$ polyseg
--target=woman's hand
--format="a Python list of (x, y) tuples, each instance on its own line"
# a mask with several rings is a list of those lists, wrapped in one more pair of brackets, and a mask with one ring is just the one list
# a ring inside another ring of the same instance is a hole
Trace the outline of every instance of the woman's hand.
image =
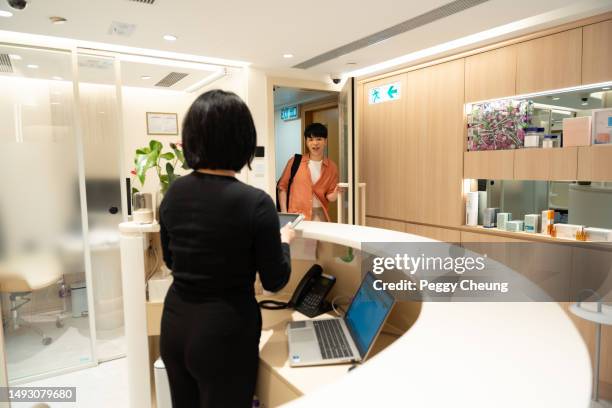
[(287, 225), (286, 225), (280, 229), (281, 238), (281, 242), (284, 243), (290, 244), (291, 242), (295, 237), (295, 231)]

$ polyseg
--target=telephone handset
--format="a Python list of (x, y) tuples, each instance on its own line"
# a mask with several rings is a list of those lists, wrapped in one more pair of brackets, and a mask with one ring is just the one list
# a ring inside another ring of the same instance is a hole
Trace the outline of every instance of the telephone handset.
[(269, 300), (260, 301), (259, 304), (262, 308), (269, 309), (282, 309), (292, 307), (309, 317), (313, 317), (331, 310), (331, 304), (324, 299), (329, 294), (337, 278), (324, 274), (321, 266), (315, 263), (306, 273), (298, 285), (290, 301), (286, 303)]

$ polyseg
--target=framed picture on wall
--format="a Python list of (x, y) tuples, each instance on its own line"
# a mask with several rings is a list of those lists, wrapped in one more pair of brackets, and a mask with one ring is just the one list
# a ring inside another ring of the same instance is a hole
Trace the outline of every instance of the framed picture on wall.
[(147, 129), (147, 135), (178, 135), (178, 115), (174, 113), (148, 112), (146, 113)]

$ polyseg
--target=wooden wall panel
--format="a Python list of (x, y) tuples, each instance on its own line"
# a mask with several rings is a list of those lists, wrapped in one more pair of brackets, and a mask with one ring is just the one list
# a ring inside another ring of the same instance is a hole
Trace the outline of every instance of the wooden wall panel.
[(577, 179), (578, 155), (578, 147), (567, 147), (560, 149), (520, 149), (515, 151), (514, 172), (514, 179), (521, 180), (567, 180), (571, 181)]
[[(361, 140), (362, 157), (365, 164), (362, 168), (362, 181), (367, 183), (367, 215), (371, 215), (389, 218), (401, 219), (404, 212), (403, 208), (408, 192), (405, 185), (406, 179), (406, 157), (407, 143), (405, 137), (406, 121), (406, 74), (366, 84), (362, 97), (363, 115), (361, 123), (363, 136)], [(375, 104), (368, 104), (369, 91), (374, 87), (399, 81), (401, 87), (400, 96), (398, 100)]]
[(464, 178), (481, 179), (514, 179), (514, 150), (500, 150), (498, 151), (477, 151), (464, 153)]
[[(407, 179), (416, 177), (416, 189), (409, 192), (408, 199), (416, 201), (416, 214), (406, 213), (406, 220), (429, 224), (439, 225), (460, 226), (463, 222), (463, 208), (461, 194), (463, 169), (464, 131), (463, 105), (464, 93), (464, 60), (457, 60), (408, 73), (408, 91), (412, 95), (409, 100), (407, 117), (409, 121), (407, 138), (411, 141), (409, 148), (416, 152), (416, 172), (406, 174)], [(407, 159), (412, 161), (415, 154), (409, 154)]]
[(516, 93), (521, 94), (563, 88), (581, 84), (582, 28), (578, 28), (543, 37), (518, 44), (517, 53), (517, 82)]
[(511, 96), (515, 94), (516, 84), (516, 64), (517, 58), (516, 45), (505, 47), (471, 56), (465, 59), (465, 102), (471, 102), (503, 97)]
[(406, 232), (405, 223), (403, 222), (391, 220), (382, 219), (370, 217), (366, 217), (366, 225), (372, 227), (385, 229), (402, 232)]
[(608, 181), (612, 180), (612, 145), (600, 145), (598, 146), (586, 146), (578, 148), (578, 172), (577, 179), (585, 181)]
[(589, 84), (610, 81), (612, 80), (612, 54), (610, 51), (612, 48), (612, 20), (608, 20), (600, 23), (590, 25), (583, 27), (583, 43), (582, 66), (582, 84)]
[(433, 239), (444, 242), (459, 243), (461, 240), (460, 231), (456, 230), (438, 227), (414, 224), (406, 223), (406, 232), (417, 235)]

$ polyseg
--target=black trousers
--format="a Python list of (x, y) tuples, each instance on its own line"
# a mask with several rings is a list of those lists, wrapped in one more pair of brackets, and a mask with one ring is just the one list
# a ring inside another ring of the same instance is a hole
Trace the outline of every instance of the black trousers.
[(251, 408), (255, 388), (259, 358), (259, 342), (261, 331), (261, 314), (254, 297), (202, 299), (196, 302), (187, 301), (171, 287), (166, 297), (161, 325), (160, 349), (169, 379), (173, 408)]

